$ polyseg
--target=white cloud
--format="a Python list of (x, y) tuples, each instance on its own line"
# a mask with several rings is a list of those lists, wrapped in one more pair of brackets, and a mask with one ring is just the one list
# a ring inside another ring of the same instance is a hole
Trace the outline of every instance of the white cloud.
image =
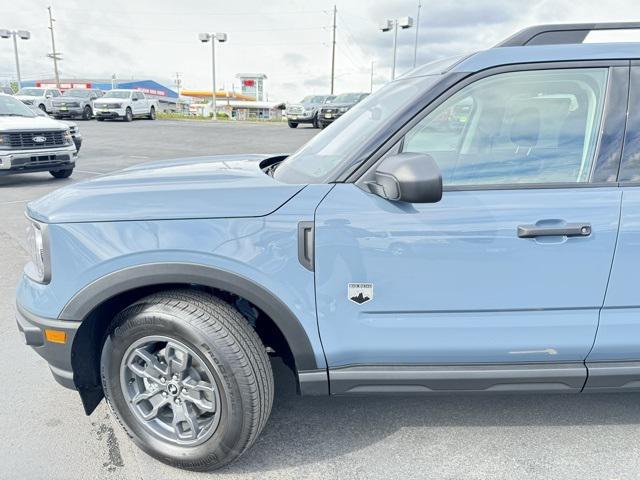
[[(199, 31), (223, 31), (229, 33), (229, 41), (217, 48), (218, 86), (230, 88), (237, 72), (259, 72), (268, 74), (267, 90), (271, 99), (294, 100), (308, 93), (328, 92), (331, 61), (331, 0), (285, 0), (232, 2), (148, 0), (131, 1), (123, 0), (96, 3), (77, 0), (59, 0), (52, 3), (56, 22), (57, 48), (65, 55), (60, 70), (66, 77), (110, 77), (113, 72), (120, 78), (152, 78), (170, 86), (176, 71), (182, 74), (184, 88), (210, 88), (210, 46), (197, 41)], [(432, 59), (489, 47), (522, 27), (539, 23), (590, 21), (622, 21), (640, 17), (640, 3), (629, 0), (594, 1), (556, 0), (511, 1), (507, 0), (467, 0), (447, 1), (423, 0), (418, 60), (420, 64)], [(415, 16), (417, 0), (374, 1), (360, 0), (336, 0), (338, 11), (336, 62), (336, 91), (368, 91), (370, 79), (370, 64), (374, 62), (376, 84), (390, 77), (392, 34), (379, 32), (378, 25), (387, 17)], [(45, 57), (50, 50), (47, 10), (50, 0), (24, 0), (3, 10), (0, 28), (29, 29), (33, 39), (19, 43), (23, 79), (53, 77), (51, 61)], [(399, 32), (398, 72), (403, 72), (412, 65), (415, 29)], [(14, 76), (13, 49), (10, 41), (0, 39), (0, 81)]]

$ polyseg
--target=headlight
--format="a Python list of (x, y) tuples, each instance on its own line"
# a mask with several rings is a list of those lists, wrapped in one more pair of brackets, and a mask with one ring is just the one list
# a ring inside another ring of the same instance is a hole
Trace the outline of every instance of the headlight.
[(346, 110), (347, 112), (349, 108), (347, 107), (341, 107), (340, 106), (339, 111), (342, 113), (346, 112)]
[(0, 134), (0, 149), (6, 149), (11, 147), (11, 144), (10, 139), (8, 135), (4, 135)]
[(25, 268), (25, 273), (33, 280), (40, 283), (48, 283), (51, 275), (50, 266), (50, 260), (48, 248), (48, 241), (47, 228), (46, 224), (41, 224), (27, 217), (27, 246), (30, 257), (30, 261)]
[(64, 134), (64, 138), (67, 143), (67, 144), (71, 144), (73, 141), (73, 139), (70, 130), (66, 130)]

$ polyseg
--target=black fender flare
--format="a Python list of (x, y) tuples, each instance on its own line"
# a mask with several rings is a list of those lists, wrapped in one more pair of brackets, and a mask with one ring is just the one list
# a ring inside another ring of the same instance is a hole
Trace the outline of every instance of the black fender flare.
[(250, 279), (238, 274), (210, 266), (188, 263), (148, 263), (125, 268), (108, 274), (96, 280), (79, 291), (65, 306), (59, 316), (59, 320), (83, 321), (93, 310), (104, 302), (122, 293), (143, 287), (167, 284), (194, 284), (222, 290), (241, 296), (268, 314), (281, 331), (290, 347), (298, 372), (324, 370), (324, 366), (317, 365), (315, 354), (307, 334), (298, 319), (285, 303), (270, 291)]

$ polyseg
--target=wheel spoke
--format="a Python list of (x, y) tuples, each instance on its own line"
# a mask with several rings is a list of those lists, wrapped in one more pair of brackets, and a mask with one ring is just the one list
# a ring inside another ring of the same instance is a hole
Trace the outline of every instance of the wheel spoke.
[(191, 366), (191, 355), (185, 349), (173, 342), (168, 342), (165, 349), (165, 356), (168, 366), (170, 375), (179, 375), (181, 379)]
[(142, 401), (151, 399), (152, 397), (161, 393), (161, 390), (157, 389), (151, 389), (153, 390), (148, 390), (141, 392), (140, 392), (134, 396), (131, 400), (132, 403), (136, 404), (136, 405)]
[(157, 396), (153, 395), (148, 399), (151, 404), (152, 408), (147, 413), (141, 409), (139, 410), (144, 420), (147, 421), (152, 420), (157, 417), (159, 411), (166, 405), (171, 401), (167, 398), (161, 396)]
[(188, 392), (184, 393), (185, 400), (192, 403), (204, 412), (216, 412), (216, 404), (215, 400), (214, 389), (212, 385), (206, 382), (201, 381), (196, 383), (193, 379), (189, 379), (184, 382)]
[[(197, 419), (197, 415), (192, 406), (187, 403), (182, 402), (181, 404), (172, 403), (173, 419), (172, 423), (174, 427), (177, 436), (182, 439), (196, 439), (199, 432), (199, 425)], [(183, 429), (182, 425), (186, 423), (190, 429), (187, 430)]]
[[(166, 367), (163, 367), (155, 356), (143, 348), (137, 348), (129, 358), (127, 364), (131, 371), (140, 377), (156, 382), (160, 382), (160, 378), (168, 376), (168, 371)], [(136, 361), (138, 359), (142, 360), (143, 364)]]

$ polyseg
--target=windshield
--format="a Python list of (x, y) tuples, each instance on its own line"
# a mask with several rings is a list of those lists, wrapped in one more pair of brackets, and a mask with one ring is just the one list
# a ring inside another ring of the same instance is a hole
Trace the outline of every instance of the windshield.
[(125, 99), (130, 97), (131, 93), (132, 92), (126, 91), (111, 90), (111, 91), (106, 92), (104, 96), (101, 98), (118, 98)]
[(350, 93), (348, 94), (343, 94), (336, 96), (332, 102), (330, 103), (354, 103), (358, 101), (362, 94), (360, 93)]
[(311, 95), (303, 98), (300, 103), (322, 103), (322, 102), (325, 97), (326, 96), (317, 96)]
[(406, 78), (389, 83), (373, 94), (367, 97), (339, 118), (328, 128), (324, 130), (278, 166), (273, 175), (277, 180), (289, 183), (324, 183), (343, 167), (344, 161), (352, 156), (372, 137), (383, 128), (394, 121), (394, 116), (413, 103), (439, 80), (441, 75)]
[(23, 88), (18, 91), (17, 95), (36, 96), (43, 96), (44, 94), (44, 89), (40, 88)]
[(71, 90), (67, 90), (61, 95), (68, 97), (81, 97), (86, 98), (90, 96), (91, 95), (91, 91), (90, 90), (82, 89), (69, 89)]
[(19, 100), (11, 96), (0, 95), (0, 116), (12, 116), (33, 117), (37, 116), (32, 112), (32, 110)]

